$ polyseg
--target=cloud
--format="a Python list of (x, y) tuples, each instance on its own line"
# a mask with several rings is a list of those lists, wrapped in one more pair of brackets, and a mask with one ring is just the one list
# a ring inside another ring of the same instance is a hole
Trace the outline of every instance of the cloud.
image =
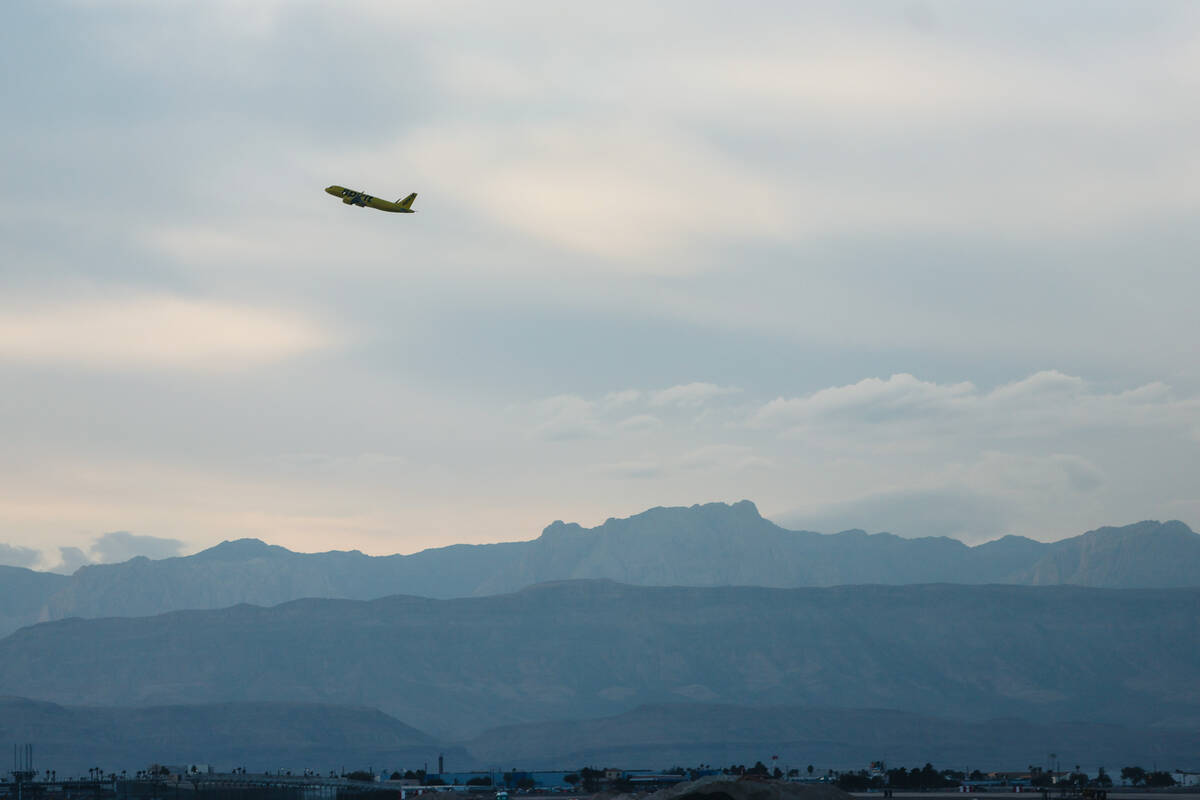
[(17, 307), (11, 299), (0, 311), (0, 361), (36, 364), (65, 364), (96, 368), (138, 369), (143, 368), (219, 371), (269, 363), (295, 357), (331, 346), (337, 339), (330, 331), (298, 314), (159, 294), (140, 294), (117, 299), (65, 301), (36, 301)]
[(93, 562), (81, 548), (70, 546), (60, 546), (60, 563), (51, 569), (51, 571), (63, 574), (72, 574), (80, 568)]
[[(586, 30), (550, 14), (515, 25), (485, 15), (457, 23), (372, 14), (372, 35), (400, 37), (424, 25), (441, 32), (449, 25), (467, 46), (414, 43), (421, 75), (436, 98), (421, 121), (363, 156), (365, 161), (430, 165), (429, 183), (451, 190), (471, 214), (526, 239), (566, 250), (590, 268), (689, 273), (706, 261), (703, 250), (722, 243), (793, 245), (814, 239), (871, 234), (975, 235), (1034, 240), (1079, 236), (1150, 224), (1200, 204), (1200, 191), (1180, 176), (1198, 168), (1187, 146), (1196, 119), (1176, 110), (1190, 98), (1187, 37), (1168, 36), (1169, 24), (1140, 26), (1119, 49), (1122, 59), (1103, 57), (1118, 45), (1105, 35), (1087, 43), (1089, 74), (1081, 76), (1079, 55), (1024, 46), (1016, 32), (988, 30), (997, 19), (954, 16), (953, 33), (916, 32), (902, 16), (770, 11), (734, 25), (720, 14), (677, 8), (659, 10), (653, 41), (595, 9), (581, 16)], [(1168, 157), (1143, 145), (1151, 130), (1169, 135)], [(1144, 92), (1145, 76), (1155, 76), (1159, 93)], [(1098, 28), (1121, 23), (1097, 12)]]
[(543, 420), (536, 425), (536, 433), (541, 438), (554, 441), (559, 441), (595, 437), (601, 434), (600, 424), (596, 417), (596, 404), (576, 395), (556, 395), (536, 403), (535, 414)]
[(679, 385), (650, 393), (650, 405), (658, 407), (672, 405), (689, 408), (700, 407), (715, 398), (740, 392), (740, 388), (732, 387), (725, 387), (710, 383), (700, 382), (694, 382), (689, 384)]
[(600, 401), (600, 406), (605, 409), (615, 409), (624, 407), (635, 403), (643, 398), (644, 393), (639, 390), (633, 389), (628, 389), (619, 391), (611, 392), (603, 396)]
[[(661, 427), (667, 422), (662, 418), (667, 412), (698, 409), (716, 398), (738, 393), (741, 389), (702, 382), (693, 382), (650, 391), (631, 389), (609, 392), (594, 400), (572, 394), (555, 395), (539, 401), (532, 406), (536, 420), (535, 431), (540, 438), (551, 440), (567, 440), (606, 437), (647, 432)], [(652, 409), (658, 413), (648, 413)]]
[(186, 543), (179, 540), (131, 533), (124, 531), (108, 532), (96, 538), (87, 549), (74, 546), (59, 546), (60, 562), (51, 571), (67, 574), (72, 574), (81, 567), (92, 564), (121, 563), (140, 556), (158, 560), (182, 555)]
[(590, 120), (500, 131), (483, 152), (468, 131), (431, 130), (410, 145), (434, 157), (453, 145), (477, 177), (466, 195), (478, 212), (511, 229), (575, 253), (619, 264), (627, 260), (661, 269), (668, 268), (685, 243), (731, 237), (781, 236), (787, 229), (787, 217), (771, 183), (728, 154), (691, 135), (672, 129), (630, 129), (628, 124), (598, 124)]
[(888, 532), (907, 537), (944, 536), (975, 544), (1011, 533), (1025, 534), (1029, 509), (1041, 510), (1054, 505), (1090, 503), (1089, 496), (1107, 482), (1102, 470), (1086, 458), (1071, 454), (1025, 454), (985, 452), (967, 462), (922, 473), (914, 479), (924, 486), (873, 493), (830, 503), (816, 503), (808, 508), (788, 511), (776, 516), (781, 523), (796, 528), (829, 533), (858, 528), (871, 532)]
[(142, 556), (157, 560), (181, 555), (185, 544), (180, 540), (133, 534), (125, 531), (118, 531), (104, 534), (96, 539), (92, 545), (90, 553), (94, 560), (101, 563), (114, 563), (126, 561), (135, 557)]
[(905, 537), (942, 536), (961, 539), (970, 543), (986, 541), (1009, 533), (1013, 518), (1010, 506), (1004, 499), (963, 487), (943, 487), (930, 489), (918, 489), (874, 494), (804, 510), (795, 510), (774, 516), (780, 524), (795, 529), (832, 533), (852, 529), (861, 529), (870, 532), (888, 532)]
[(1158, 381), (1125, 391), (1107, 392), (1093, 387), (1081, 378), (1049, 370), (985, 391), (969, 382), (945, 384), (921, 380), (909, 374), (896, 374), (886, 379), (868, 378), (856, 383), (824, 389), (800, 397), (775, 399), (759, 407), (748, 422), (753, 427), (782, 430), (799, 437), (846, 426), (905, 431), (908, 436), (1020, 437), (1046, 435), (1079, 428), (1100, 427), (1179, 426), (1200, 413), (1200, 397), (1176, 398), (1170, 387)]
[(796, 425), (839, 416), (851, 416), (858, 420), (875, 421), (953, 412), (979, 391), (969, 382), (945, 385), (917, 379), (912, 374), (896, 374), (886, 379), (868, 378), (851, 385), (826, 388), (798, 398), (778, 398), (761, 407), (755, 415), (753, 422), (761, 426)]
[[(1184, 487), (1147, 489), (1138, 473), (1147, 468), (1156, 473), (1184, 460), (1200, 413), (1200, 396), (1184, 394), (1159, 381), (1126, 388), (1101, 386), (1059, 370), (1043, 370), (987, 388), (970, 381), (935, 381), (904, 373), (875, 377), (766, 401), (713, 402), (743, 391), (703, 381), (625, 392), (621, 403), (610, 402), (617, 394), (555, 396), (542, 402), (541, 436), (576, 440), (562, 458), (579, 469), (613, 477), (634, 478), (683, 493), (699, 487), (768, 499), (786, 520), (823, 530), (859, 527), (908, 535), (947, 535), (977, 542), (1010, 532), (1044, 537), (1080, 509), (1088, 509), (1087, 520), (1060, 535), (1105, 522), (1116, 497), (1161, 496), (1174, 503)], [(1133, 469), (1149, 457), (1155, 466)], [(1155, 516), (1152, 507), (1134, 516)]]
[(41, 559), (41, 553), (37, 550), (31, 548), (0, 543), (0, 565), (14, 566), (18, 567), (31, 568)]

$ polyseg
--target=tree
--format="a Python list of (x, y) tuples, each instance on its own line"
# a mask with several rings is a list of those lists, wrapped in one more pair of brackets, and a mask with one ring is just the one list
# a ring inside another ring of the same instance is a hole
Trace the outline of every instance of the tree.
[(603, 772), (589, 767), (585, 767), (579, 771), (584, 791), (593, 793), (598, 791), (600, 781), (603, 777)]
[(1121, 777), (1123, 781), (1127, 781), (1135, 786), (1139, 785), (1146, 779), (1147, 775), (1146, 771), (1139, 766), (1128, 766), (1121, 769)]
[[(467, 784), (469, 786), (481, 786), (486, 787), (492, 785), (492, 778), (489, 776), (478, 776), (468, 779)], [(577, 775), (566, 776), (567, 781), (573, 784), (573, 782), (569, 779), (574, 778), (577, 783), (578, 779)]]
[(812, 776), (814, 772), (814, 766), (811, 764), (809, 764), (806, 769), (809, 776)]
[[(577, 773), (572, 773), (564, 776), (564, 781), (573, 787), (575, 787), (580, 781), (580, 777)], [(487, 782), (490, 784), (490, 777)]]
[(1165, 771), (1155, 771), (1148, 773), (1145, 777), (1145, 783), (1147, 787), (1167, 787), (1174, 786), (1176, 782), (1171, 774)]
[(1039, 787), (1046, 787), (1052, 785), (1052, 776), (1044, 771), (1041, 767), (1030, 765), (1029, 769), (1031, 778), (1030, 782), (1032, 786)]
[(865, 769), (857, 772), (843, 772), (839, 774), (836, 784), (841, 790), (849, 792), (858, 791), (866, 791), (874, 786), (874, 782), (869, 776)]

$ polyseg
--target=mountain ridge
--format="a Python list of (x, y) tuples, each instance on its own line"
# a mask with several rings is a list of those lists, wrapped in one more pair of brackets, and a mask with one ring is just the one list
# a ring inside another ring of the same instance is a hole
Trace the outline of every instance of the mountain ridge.
[(511, 594), (441, 600), (402, 595), (368, 601), (301, 599), (270, 607), (242, 605), (225, 609), (178, 611), (154, 617), (58, 620), (27, 627), (0, 641), (0, 692), (71, 705), (165, 705), (189, 702), (293, 701), (371, 706), (441, 738), (471, 735), (494, 725), (619, 714), (641, 704), (683, 700), (745, 705), (830, 705), (842, 707), (886, 707), (941, 716), (1017, 716), (1051, 721), (1071, 719), (1175, 727), (1200, 720), (1200, 590), (933, 584), (908, 586), (867, 585), (812, 588), (631, 586), (606, 580), (576, 580), (533, 586)]
[(1200, 585), (1200, 537), (1181, 522), (1147, 521), (1124, 527), (1102, 528), (1049, 544), (1011, 535), (972, 547), (947, 537), (908, 538), (854, 530), (833, 534), (787, 530), (762, 517), (751, 501), (655, 508), (627, 518), (611, 518), (593, 529), (557, 520), (529, 541), (436, 547), (408, 555), (368, 556), (356, 550), (299, 553), (255, 539), (228, 540), (193, 555), (156, 560), (140, 557), (118, 564), (88, 565), (70, 577), (15, 568), (0, 569), (0, 636), (32, 623), (70, 617), (147, 616), (178, 609), (227, 607), (242, 602), (270, 606), (302, 597), (369, 599), (403, 593), (444, 599), (499, 594), (551, 580), (606, 578), (637, 585), (754, 585), (788, 587), (854, 584), (1001, 583), (1032, 585), (1072, 584), (1123, 588)]

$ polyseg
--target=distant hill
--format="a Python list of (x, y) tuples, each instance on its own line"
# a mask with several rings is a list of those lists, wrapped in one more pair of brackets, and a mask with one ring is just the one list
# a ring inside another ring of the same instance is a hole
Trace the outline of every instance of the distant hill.
[(269, 606), (305, 597), (372, 599), (395, 594), (448, 598), (498, 594), (553, 580), (603, 578), (638, 585), (803, 587), (853, 584), (1000, 583), (1044, 585), (1067, 584), (1119, 588), (1200, 586), (1200, 537), (1181, 522), (1145, 522), (1121, 528), (1105, 528), (1048, 545), (1012, 535), (974, 548), (950, 538), (906, 538), (852, 531), (829, 535), (784, 529), (761, 517), (752, 502), (744, 501), (731, 505), (718, 503), (681, 508), (655, 508), (626, 519), (612, 519), (593, 529), (556, 521), (532, 541), (482, 545), (457, 545), (401, 556), (370, 557), (356, 551), (301, 554), (255, 540), (227, 542), (191, 556), (158, 560), (137, 558), (122, 564), (86, 566), (69, 577), (6, 568), (0, 574), (0, 636), (28, 623), (72, 617), (147, 616), (174, 610), (225, 608), (242, 602)]
[(1131, 764), (1191, 764), (1200, 748), (1200, 731), (1195, 728), (1136, 728), (1113, 724), (1083, 723), (1031, 723), (1011, 718), (965, 720), (888, 710), (742, 706), (681, 703), (640, 707), (617, 717), (527, 724), (490, 729), (466, 744), (472, 755), (484, 763), (512, 763), (535, 769), (577, 764), (615, 764), (658, 769), (677, 764), (750, 764), (777, 755), (779, 766), (803, 769), (808, 763), (836, 769), (859, 769), (872, 761), (882, 760), (893, 766), (920, 766), (931, 760), (940, 767), (1024, 770), (1030, 764), (1044, 764), (1047, 752), (1056, 752), (1062, 762), (1094, 771), (1097, 766)]
[(469, 756), (460, 748), (448, 748), (420, 732), (374, 709), (293, 703), (229, 703), (210, 705), (179, 705), (142, 708), (70, 707), (12, 697), (0, 697), (0, 742), (34, 743), (36, 763), (42, 769), (56, 769), (61, 777), (84, 774), (95, 765), (109, 771), (139, 771), (153, 762), (176, 765), (207, 764), (224, 770), (243, 765), (252, 772), (313, 768), (327, 774), (330, 769), (401, 768), (418, 769), (445, 752), (451, 764), (467, 765)]
[(301, 600), (266, 609), (244, 605), (222, 610), (177, 612), (149, 618), (69, 619), (28, 627), (0, 641), (0, 692), (73, 705), (139, 705), (263, 701), (311, 702), (374, 707), (442, 738), (471, 736), (495, 725), (620, 714), (641, 705), (675, 701), (897, 709), (939, 716), (1093, 721), (1174, 727), (1200, 722), (1200, 590), (1112, 590), (1062, 586), (860, 586), (806, 589), (638, 587), (603, 581), (573, 581), (535, 586), (513, 594), (446, 601), (400, 596), (371, 601)]

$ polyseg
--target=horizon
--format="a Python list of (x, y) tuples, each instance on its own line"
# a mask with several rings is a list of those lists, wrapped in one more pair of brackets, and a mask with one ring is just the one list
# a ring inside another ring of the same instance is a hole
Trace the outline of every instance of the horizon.
[[(863, 533), (869, 536), (894, 536), (905, 539), (947, 539), (959, 542), (972, 549), (1008, 538), (1015, 538), (1052, 544), (1106, 529), (1119, 529), (1147, 523), (1166, 525), (1178, 523), (1194, 533), (1190, 526), (1180, 520), (1140, 520), (1119, 524), (1106, 525), (1053, 539), (1039, 540), (1016, 533), (1006, 533), (994, 538), (972, 543), (953, 536), (903, 536), (887, 531), (867, 531), (860, 528), (853, 528), (836, 531), (817, 531), (788, 527), (762, 514), (752, 500), (744, 499), (729, 503), (718, 501), (681, 506), (653, 506), (629, 517), (609, 517), (593, 526), (571, 521), (555, 520), (546, 525), (533, 537), (469, 543), (452, 542), (405, 552), (367, 552), (357, 548), (314, 550), (300, 550), (256, 537), (221, 540), (186, 552), (168, 552), (174, 546), (148, 537), (138, 537), (123, 531), (109, 533), (99, 537), (91, 555), (109, 556), (109, 560), (90, 560), (79, 564), (55, 563), (46, 557), (33, 565), (21, 565), (34, 571), (71, 575), (83, 567), (120, 564), (141, 557), (157, 560), (172, 558), (185, 558), (203, 553), (225, 545), (253, 542), (269, 548), (278, 547), (299, 555), (319, 555), (329, 553), (357, 553), (374, 558), (415, 555), (424, 552), (464, 544), (485, 546), (495, 544), (530, 543), (536, 541), (549, 529), (557, 525), (576, 526), (585, 531), (595, 531), (609, 522), (626, 520), (659, 510), (689, 510), (711, 505), (722, 505), (729, 508), (742, 503), (750, 503), (762, 519), (788, 532), (815, 534), (830, 537), (851, 533)], [(132, 551), (149, 550), (151, 555)]]

